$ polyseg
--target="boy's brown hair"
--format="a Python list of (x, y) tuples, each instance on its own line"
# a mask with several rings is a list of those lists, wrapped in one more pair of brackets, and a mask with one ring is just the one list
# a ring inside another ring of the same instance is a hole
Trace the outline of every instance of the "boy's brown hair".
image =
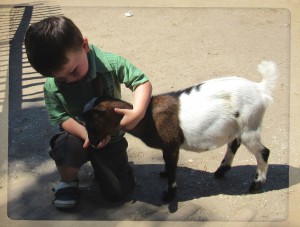
[(82, 34), (76, 25), (69, 19), (63, 16), (53, 16), (44, 19), (38, 22), (32, 24), (28, 29), (25, 36), (25, 46), (28, 59), (32, 67), (38, 72), (44, 76), (53, 77), (53, 72), (60, 70), (64, 64), (68, 62), (66, 55), (67, 51), (72, 51), (79, 50), (82, 46), (83, 42), (83, 38)]

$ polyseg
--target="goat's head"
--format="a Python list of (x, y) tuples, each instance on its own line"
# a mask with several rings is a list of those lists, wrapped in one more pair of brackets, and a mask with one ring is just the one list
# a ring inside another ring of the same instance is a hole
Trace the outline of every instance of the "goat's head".
[(90, 142), (91, 145), (96, 146), (105, 138), (110, 135), (119, 130), (120, 128), (119, 124), (123, 116), (124, 115), (117, 114), (114, 110), (114, 108), (128, 108), (128, 106), (122, 106), (125, 104), (119, 100), (109, 97), (102, 97), (100, 98), (91, 100), (91, 103), (88, 103), (86, 108), (82, 115), (85, 127), (87, 131)]
[(92, 109), (83, 113), (84, 124), (88, 133), (88, 135), (91, 145), (96, 146), (105, 138), (109, 135), (110, 135), (119, 129), (119, 123), (123, 115), (119, 115), (115, 113), (113, 109), (95, 108)]

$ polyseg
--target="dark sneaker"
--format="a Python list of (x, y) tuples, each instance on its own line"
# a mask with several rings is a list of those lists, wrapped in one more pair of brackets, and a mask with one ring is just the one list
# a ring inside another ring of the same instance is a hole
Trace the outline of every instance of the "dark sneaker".
[(69, 182), (60, 182), (56, 187), (52, 189), (55, 193), (55, 197), (53, 203), (56, 208), (61, 209), (70, 209), (75, 207), (78, 202), (79, 195), (78, 191), (79, 185), (78, 179), (77, 181)]

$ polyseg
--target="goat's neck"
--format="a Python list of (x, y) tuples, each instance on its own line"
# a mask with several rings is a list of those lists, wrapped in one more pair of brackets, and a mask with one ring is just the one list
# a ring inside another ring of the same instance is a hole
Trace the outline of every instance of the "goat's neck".
[(151, 114), (149, 112), (149, 108), (148, 108), (145, 115), (136, 126), (132, 129), (127, 131), (129, 133), (141, 139), (144, 137), (145, 131), (147, 131), (147, 126), (153, 122), (153, 121), (150, 116)]
[[(153, 121), (152, 108), (152, 104), (153, 98), (152, 98), (148, 107), (145, 114), (144, 118), (140, 120), (140, 121), (134, 128), (130, 130), (126, 130), (128, 133), (140, 139), (146, 144), (151, 147), (155, 147), (155, 148), (160, 144), (160, 140), (157, 131), (154, 120)], [(115, 103), (114, 102), (113, 108), (130, 109), (134, 108), (133, 107), (132, 105), (124, 101), (121, 100)], [(122, 118), (119, 114), (115, 113), (117, 115), (116, 118), (120, 122)]]
[[(146, 111), (145, 115), (136, 126), (136, 127), (132, 129), (127, 131), (129, 133), (139, 138), (142, 136), (143, 132), (144, 131), (145, 131), (148, 124), (154, 121), (151, 118), (151, 105), (149, 105)], [(130, 104), (124, 101), (120, 100), (113, 105), (113, 108), (128, 109), (133, 109), (133, 106)], [(119, 122), (121, 121), (122, 117), (119, 118)], [(118, 116), (120, 116), (119, 113)]]
[(127, 131), (127, 132), (136, 137), (140, 139), (147, 145), (154, 148), (161, 148), (161, 140), (158, 133), (152, 113), (152, 98), (151, 101), (148, 107), (144, 117), (137, 125), (136, 127), (131, 130)]

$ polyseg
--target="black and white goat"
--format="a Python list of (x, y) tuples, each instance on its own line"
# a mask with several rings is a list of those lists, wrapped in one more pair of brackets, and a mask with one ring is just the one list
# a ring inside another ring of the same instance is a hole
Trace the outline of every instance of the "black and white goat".
[[(272, 99), (271, 92), (276, 83), (277, 73), (277, 68), (275, 63), (268, 61), (263, 61), (258, 66), (258, 70), (263, 76), (262, 82), (258, 83), (239, 77), (228, 77), (210, 80), (184, 90), (153, 96), (150, 103), (145, 116), (136, 127), (127, 132), (139, 138), (150, 147), (162, 149), (165, 163), (165, 171), (160, 174), (168, 178), (168, 190), (164, 192), (163, 199), (168, 201), (175, 196), (176, 188), (176, 171), (180, 147), (191, 151), (208, 151), (227, 144), (227, 150), (224, 158), (220, 166), (214, 174), (215, 178), (222, 178), (230, 168), (235, 154), (241, 143), (256, 156), (257, 163), (257, 170), (254, 180), (249, 189), (251, 193), (258, 192), (266, 179), (268, 165), (267, 163), (270, 151), (261, 142), (260, 130), (262, 121), (267, 105)], [(87, 105), (84, 114), (85, 124), (91, 144), (97, 145), (104, 138), (118, 129), (122, 115), (115, 113), (114, 108), (132, 109), (132, 105), (123, 101), (108, 97), (100, 97), (90, 101)]]

